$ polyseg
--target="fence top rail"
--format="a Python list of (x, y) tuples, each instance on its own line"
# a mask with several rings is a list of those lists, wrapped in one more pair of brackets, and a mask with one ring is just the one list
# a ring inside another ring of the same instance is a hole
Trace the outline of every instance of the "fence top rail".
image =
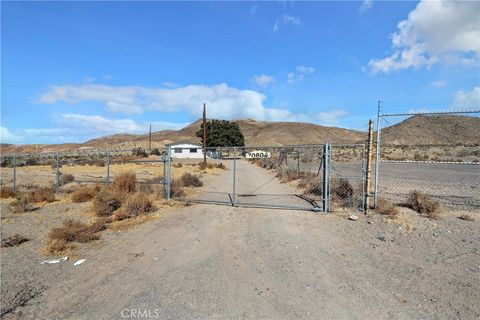
[(166, 151), (166, 148), (162, 147), (158, 148), (154, 148), (150, 149), (146, 148), (126, 149), (98, 149), (78, 150), (56, 151), (47, 152), (25, 153), (2, 153), (1, 156), (3, 158), (10, 158), (14, 156), (18, 158), (23, 157), (39, 157), (37, 158), (46, 157), (55, 157), (57, 154), (61, 156), (78, 156), (101, 155), (106, 155), (110, 154), (113, 155), (125, 153), (139, 152), (143, 151), (147, 152), (156, 149), (160, 151)]
[(423, 115), (427, 115), (448, 114), (467, 114), (480, 113), (480, 109), (476, 110), (469, 110), (449, 111), (445, 111), (433, 112), (435, 111), (429, 112), (416, 112), (396, 113), (379, 113), (379, 117), (383, 117), (404, 116), (408, 116)]

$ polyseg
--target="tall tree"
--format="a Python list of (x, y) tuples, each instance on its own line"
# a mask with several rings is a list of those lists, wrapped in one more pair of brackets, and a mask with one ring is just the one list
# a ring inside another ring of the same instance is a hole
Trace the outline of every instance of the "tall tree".
[[(236, 146), (243, 147), (245, 144), (243, 135), (237, 123), (229, 121), (223, 120), (213, 120), (206, 123), (207, 130), (206, 131), (206, 147), (231, 147)], [(196, 132), (196, 136), (200, 138), (203, 145), (203, 122), (200, 127), (200, 130)]]

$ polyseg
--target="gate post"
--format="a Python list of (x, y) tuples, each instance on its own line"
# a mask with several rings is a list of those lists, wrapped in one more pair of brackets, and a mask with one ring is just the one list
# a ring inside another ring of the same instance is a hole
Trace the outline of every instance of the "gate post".
[(236, 202), (236, 147), (234, 147), (233, 150), (233, 179), (232, 202), (232, 206), (235, 206)]
[(171, 196), (171, 146), (168, 146), (167, 153), (167, 193), (167, 200), (170, 200)]
[(327, 143), (324, 145), (323, 156), (323, 165), (324, 163), (323, 170), (323, 212), (329, 212), (330, 188), (329, 184), (330, 176), (330, 171), (329, 173), (330, 165), (330, 155), (329, 153), (330, 149), (330, 145), (331, 144)]

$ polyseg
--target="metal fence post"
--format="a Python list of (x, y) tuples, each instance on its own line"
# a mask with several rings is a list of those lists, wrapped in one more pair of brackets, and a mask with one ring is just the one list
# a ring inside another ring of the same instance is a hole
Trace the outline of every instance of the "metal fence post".
[(168, 171), (167, 176), (167, 200), (170, 200), (171, 196), (171, 146), (168, 146), (167, 155), (167, 162), (168, 166), (167, 171)]
[(362, 213), (366, 214), (366, 207), (365, 202), (366, 204), (365, 189), (366, 174), (365, 165), (365, 146), (364, 144), (361, 148), (361, 188), (362, 192), (361, 197), (361, 203)]
[(329, 142), (324, 145), (323, 156), (323, 208), (323, 212), (328, 212), (329, 210), (329, 199), (330, 195), (329, 188), (329, 184), (330, 174), (329, 170), (330, 160), (329, 162), (330, 158), (329, 152), (330, 146)]
[(13, 155), (13, 191), (15, 194), (16, 190), (16, 155)]
[(166, 198), (167, 198), (166, 181), (166, 161), (167, 163), (166, 155), (162, 156), (163, 169), (162, 182), (162, 190), (165, 197)]
[(59, 156), (59, 152), (57, 152), (56, 155), (56, 192), (58, 193), (60, 185), (60, 168), (59, 170), (60, 163)]
[(233, 150), (233, 183), (232, 200), (232, 205), (235, 206), (236, 202), (236, 147), (234, 147)]
[(106, 184), (109, 185), (110, 181), (110, 151), (107, 151), (107, 164), (106, 162), (107, 169), (107, 173)]
[(375, 170), (374, 192), (374, 207), (376, 208), (379, 195), (378, 194), (378, 190), (379, 170), (379, 166), (381, 155), (381, 150), (380, 152), (381, 146), (381, 133), (380, 117), (381, 119), (380, 113), (381, 103), (382, 102), (378, 101), (377, 114), (377, 123), (376, 127), (377, 131), (376, 146)]

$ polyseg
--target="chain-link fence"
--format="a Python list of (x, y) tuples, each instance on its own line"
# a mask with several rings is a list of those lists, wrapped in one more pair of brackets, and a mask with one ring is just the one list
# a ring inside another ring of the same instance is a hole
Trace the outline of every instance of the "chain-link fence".
[(132, 149), (130, 150), (115, 150), (109, 151), (97, 150), (32, 154), (2, 155), (0, 160), (1, 166), (1, 185), (11, 187), (16, 191), (28, 190), (37, 187), (52, 187), (58, 191), (64, 187), (74, 186), (78, 184), (89, 184), (93, 183), (108, 184), (118, 175), (125, 172), (135, 172), (139, 186), (155, 184), (165, 186), (166, 168), (165, 164), (166, 160), (164, 149), (153, 149), (149, 151), (142, 149)]
[(390, 114), (379, 111), (379, 135), (380, 147), (378, 154), (380, 160), (377, 164), (378, 174), (376, 178), (377, 198), (384, 197), (398, 204), (404, 204), (408, 194), (415, 190), (422, 192), (439, 201), (444, 208), (461, 209), (480, 209), (480, 111), (436, 113), (431, 112), (422, 114), (416, 113), (395, 113)]

